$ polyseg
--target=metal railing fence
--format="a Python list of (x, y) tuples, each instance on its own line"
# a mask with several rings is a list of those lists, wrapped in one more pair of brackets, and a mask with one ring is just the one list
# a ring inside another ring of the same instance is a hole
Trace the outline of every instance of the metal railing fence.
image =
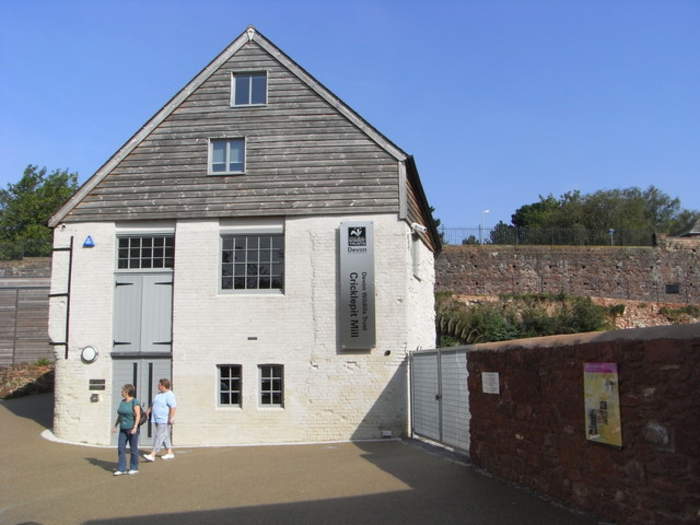
[(656, 233), (647, 229), (641, 230), (627, 229), (591, 230), (584, 228), (525, 228), (499, 225), (495, 227), (480, 226), (455, 228), (450, 227), (438, 228), (444, 244), (461, 245), (479, 244), (500, 245), (568, 245), (591, 246), (656, 246)]

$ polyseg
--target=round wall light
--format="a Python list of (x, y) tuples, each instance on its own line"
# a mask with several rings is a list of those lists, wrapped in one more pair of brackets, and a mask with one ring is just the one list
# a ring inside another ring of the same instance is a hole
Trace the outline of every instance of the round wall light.
[(91, 363), (95, 361), (98, 355), (96, 349), (92, 346), (87, 346), (82, 349), (81, 354), (81, 359), (87, 363)]

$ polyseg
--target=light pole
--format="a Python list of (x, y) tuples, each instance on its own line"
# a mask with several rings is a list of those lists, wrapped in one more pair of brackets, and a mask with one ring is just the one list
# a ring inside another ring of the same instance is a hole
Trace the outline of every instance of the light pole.
[(486, 209), (481, 211), (481, 221), (479, 229), (479, 243), (483, 245), (482, 231), (484, 230), (485, 226), (485, 216), (490, 213), (491, 209)]

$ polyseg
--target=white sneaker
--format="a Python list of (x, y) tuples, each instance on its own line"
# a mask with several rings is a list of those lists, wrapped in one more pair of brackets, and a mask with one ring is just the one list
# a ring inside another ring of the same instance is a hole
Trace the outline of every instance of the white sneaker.
[(150, 462), (154, 462), (155, 461), (155, 457), (153, 454), (149, 454), (147, 455), (143, 455), (143, 459), (144, 459)]
[(125, 474), (125, 472), (117, 470), (112, 474), (115, 476), (119, 476)]
[(175, 455), (171, 453), (161, 456), (161, 457), (163, 460), (174, 459)]
[(137, 470), (132, 469), (128, 471), (129, 476), (130, 475), (133, 475), (138, 474), (139, 471)]

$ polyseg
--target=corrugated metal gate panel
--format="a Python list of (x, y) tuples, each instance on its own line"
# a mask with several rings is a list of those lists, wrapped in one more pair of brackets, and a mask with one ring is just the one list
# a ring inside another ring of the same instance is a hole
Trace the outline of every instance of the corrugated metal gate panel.
[(466, 357), (466, 351), (446, 351), (440, 353), (440, 357), (442, 389), (441, 397), (442, 405), (442, 441), (451, 446), (465, 450), (469, 450), (469, 412), (467, 378)]
[(469, 412), (466, 357), (466, 350), (436, 350), (411, 353), (411, 391), (412, 413), (412, 430), (414, 434), (466, 451), (469, 451)]
[(437, 359), (437, 353), (421, 353), (412, 355), (411, 369), (412, 373), (411, 387), (412, 411), (412, 428), (414, 433), (435, 440), (440, 440), (439, 402), (437, 398), (439, 390)]

